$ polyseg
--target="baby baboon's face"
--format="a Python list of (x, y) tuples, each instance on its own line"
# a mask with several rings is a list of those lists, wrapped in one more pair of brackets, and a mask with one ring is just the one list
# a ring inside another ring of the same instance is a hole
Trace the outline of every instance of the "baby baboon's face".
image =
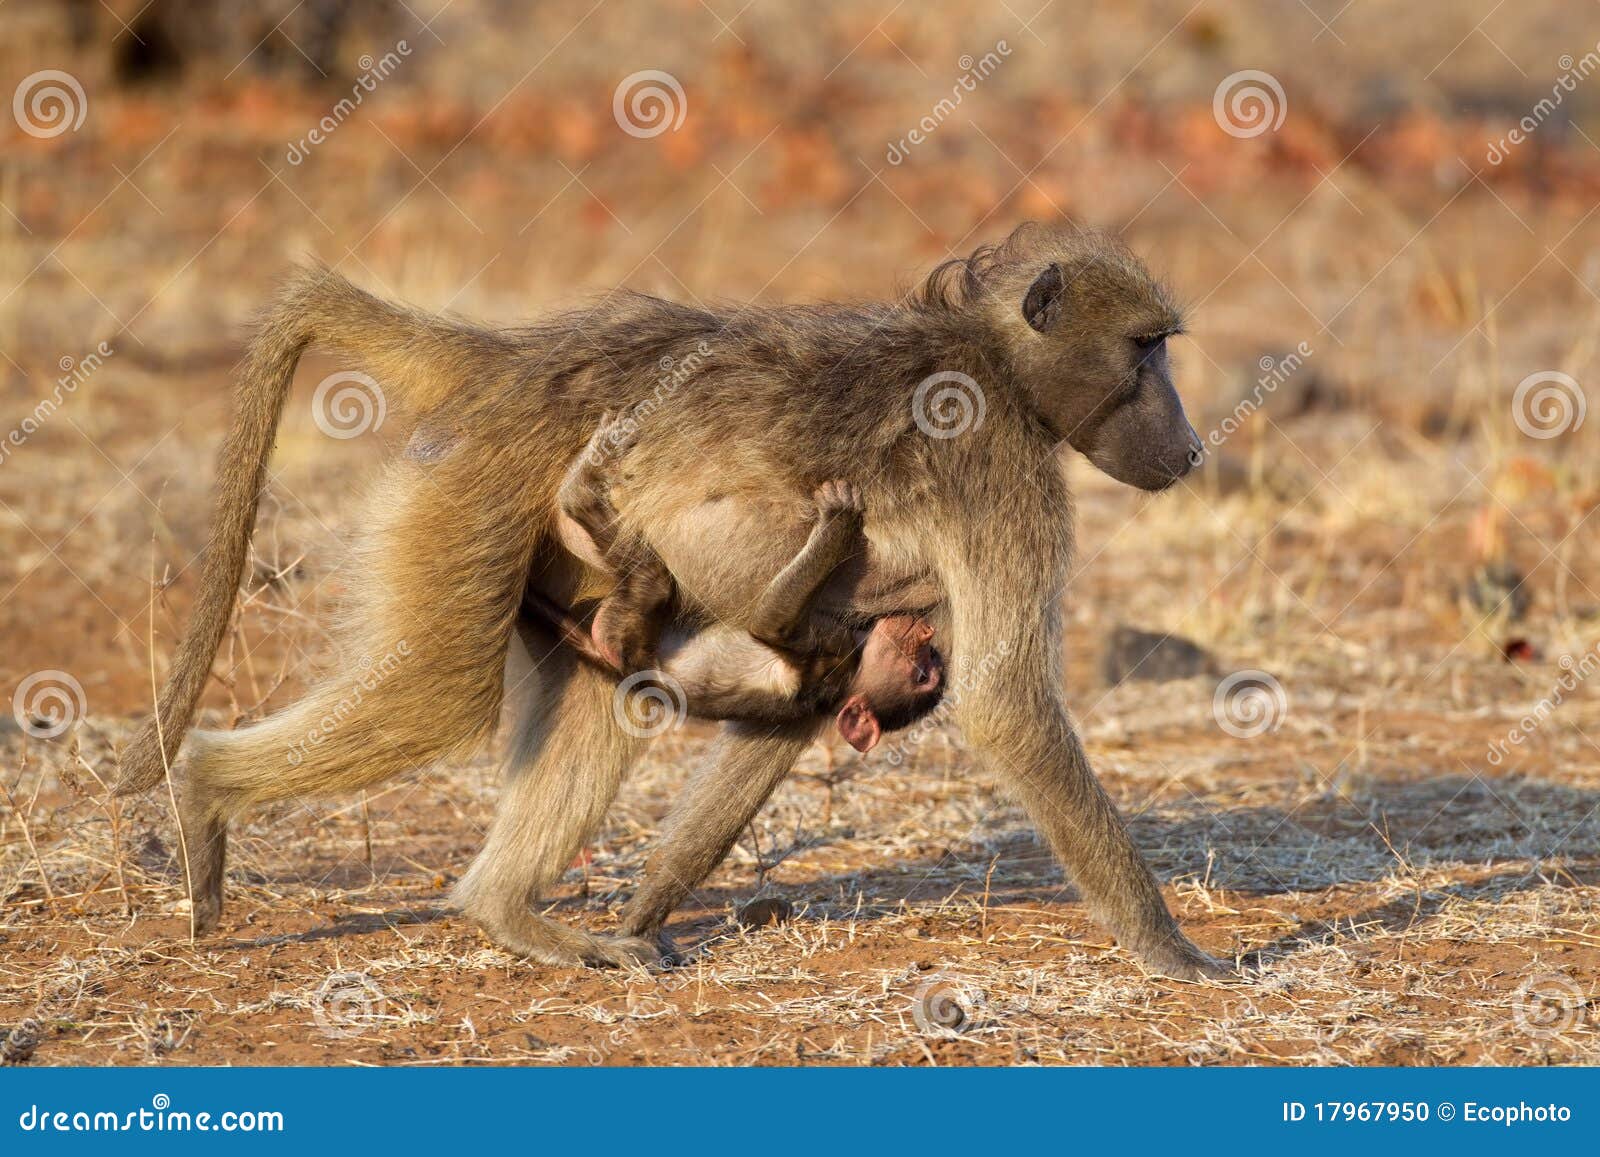
[(1131, 255), (1112, 253), (1047, 264), (1028, 288), (1021, 313), (1039, 337), (1020, 364), (1041, 416), (1053, 431), (1113, 478), (1148, 491), (1169, 487), (1202, 460), (1204, 446), (1187, 419), (1172, 381), (1166, 338), (1181, 331), (1181, 319), (1163, 289)]

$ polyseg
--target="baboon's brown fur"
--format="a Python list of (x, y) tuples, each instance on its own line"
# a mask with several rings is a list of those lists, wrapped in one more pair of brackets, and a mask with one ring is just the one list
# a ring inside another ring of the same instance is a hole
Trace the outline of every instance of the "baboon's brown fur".
[[(216, 527), (196, 608), (151, 727), (124, 754), (122, 791), (152, 787), (178, 749), (231, 612), (274, 431), (299, 355), (312, 344), (345, 356), (418, 414), (428, 450), (390, 464), (372, 511), (352, 651), (378, 660), (405, 641), (409, 654), (370, 689), (353, 673), (326, 679), (290, 708), (252, 727), (193, 735), (181, 794), (198, 928), (214, 923), (220, 906), (225, 819), (253, 802), (366, 786), (480, 743), (494, 724), (513, 637), (537, 662), (532, 699), (514, 734), (503, 796), (485, 846), (456, 889), (457, 902), (506, 948), (549, 962), (657, 960), (665, 917), (721, 858), (815, 733), (813, 722), (775, 729), (730, 723), (679, 801), (616, 938), (582, 932), (533, 913), (531, 905), (597, 827), (639, 747), (612, 715), (612, 685), (518, 612), (527, 585), (568, 604), (584, 582), (584, 566), (554, 545), (554, 496), (567, 466), (607, 410), (623, 410), (641, 422), (614, 492), (624, 523), (658, 552), (690, 610), (745, 629), (760, 592), (805, 536), (810, 494), (825, 479), (853, 478), (866, 493), (868, 552), (830, 579), (822, 604), (850, 622), (887, 612), (932, 611), (953, 667), (951, 695), (966, 740), (1012, 784), (1101, 921), (1152, 969), (1188, 977), (1222, 968), (1184, 938), (1086, 758), (1063, 705), (1060, 608), (1072, 545), (1071, 503), (1057, 449), (1066, 441), (1119, 480), (1157, 490), (1187, 471), (1198, 444), (1169, 381), (1164, 340), (1181, 322), (1167, 295), (1127, 250), (1095, 234), (1031, 227), (937, 271), (905, 302), (702, 310), (627, 292), (520, 329), (488, 330), (383, 303), (324, 270), (300, 273), (268, 312), (253, 346), (222, 463)], [(955, 437), (931, 437), (913, 412), (919, 384), (938, 372), (967, 374), (983, 391), (983, 418)], [(663, 376), (663, 357), (694, 372)]]

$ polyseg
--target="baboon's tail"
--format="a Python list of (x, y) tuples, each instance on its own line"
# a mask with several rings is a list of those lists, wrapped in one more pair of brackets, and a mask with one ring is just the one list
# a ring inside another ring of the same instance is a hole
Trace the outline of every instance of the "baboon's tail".
[(144, 791), (161, 781), (189, 727), (231, 617), (237, 589), (246, 561), (271, 450), (300, 356), (312, 345), (348, 356), (387, 393), (426, 409), (444, 397), (499, 340), (492, 334), (381, 300), (360, 290), (329, 269), (300, 269), (261, 318), (243, 364), (231, 425), (221, 452), (212, 534), (191, 619), (174, 658), (156, 713), (122, 753), (117, 795)]

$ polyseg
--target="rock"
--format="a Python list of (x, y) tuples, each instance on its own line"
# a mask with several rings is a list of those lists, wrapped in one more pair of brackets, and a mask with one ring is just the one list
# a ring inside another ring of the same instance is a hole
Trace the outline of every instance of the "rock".
[(1227, 414), (1216, 414), (1219, 422), (1231, 418), (1234, 423), (1245, 424), (1258, 410), (1266, 410), (1274, 421), (1282, 422), (1320, 413), (1338, 413), (1354, 408), (1350, 388), (1307, 363), (1312, 354), (1297, 350), (1266, 352), (1240, 372), (1239, 393), (1235, 404)]
[(22, 1064), (31, 1059), (40, 1041), (43, 1029), (39, 1021), (31, 1017), (20, 1022), (0, 1039), (0, 1063), (9, 1064)]
[(1177, 635), (1154, 633), (1119, 624), (1109, 635), (1102, 659), (1102, 675), (1109, 686), (1131, 680), (1165, 682), (1202, 676), (1217, 677), (1221, 670), (1212, 654), (1192, 641)]
[(737, 921), (743, 928), (752, 929), (787, 924), (793, 917), (793, 908), (789, 901), (774, 897), (754, 900), (742, 906), (737, 913)]

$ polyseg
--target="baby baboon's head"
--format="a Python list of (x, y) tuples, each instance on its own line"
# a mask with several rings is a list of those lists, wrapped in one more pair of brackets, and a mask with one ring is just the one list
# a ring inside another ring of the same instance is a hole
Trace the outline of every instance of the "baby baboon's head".
[(847, 696), (837, 709), (836, 724), (841, 735), (859, 751), (868, 752), (878, 741), (882, 733), (896, 731), (922, 719), (937, 707), (944, 693), (944, 660), (932, 643), (934, 629), (919, 615), (889, 615), (876, 620), (862, 641), (857, 669)]
[(1099, 234), (1024, 226), (1000, 244), (934, 271), (919, 296), (923, 306), (980, 310), (1004, 339), (1017, 383), (1042, 423), (1112, 477), (1145, 490), (1160, 490), (1172, 484), (1202, 460), (1203, 444), (1186, 417), (1172, 382), (1166, 338), (1182, 332), (1182, 318), (1166, 290), (1126, 247)]

